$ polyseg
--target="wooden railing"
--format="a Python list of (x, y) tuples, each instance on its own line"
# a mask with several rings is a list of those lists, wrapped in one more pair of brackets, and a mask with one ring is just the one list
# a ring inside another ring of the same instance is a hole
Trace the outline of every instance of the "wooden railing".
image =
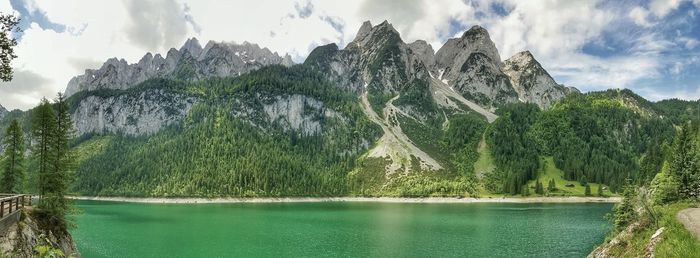
[(32, 198), (31, 195), (17, 194), (0, 194), (0, 218), (4, 218), (5, 216), (13, 213), (26, 206), (31, 206), (32, 202)]

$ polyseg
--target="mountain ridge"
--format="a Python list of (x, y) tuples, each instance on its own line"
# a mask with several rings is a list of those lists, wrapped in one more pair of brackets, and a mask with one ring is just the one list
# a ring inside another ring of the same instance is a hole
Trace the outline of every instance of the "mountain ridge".
[(196, 38), (189, 38), (180, 49), (171, 48), (167, 53), (165, 58), (160, 54), (147, 53), (136, 63), (129, 64), (125, 59), (109, 58), (99, 69), (86, 69), (84, 74), (73, 77), (68, 83), (65, 92), (66, 96), (70, 96), (80, 91), (102, 89), (126, 89), (152, 78), (201, 79), (214, 76), (222, 77), (239, 75), (271, 64), (293, 65), (291, 58), (288, 54), (282, 57), (266, 48), (261, 48), (256, 44), (245, 42), (241, 44), (209, 41), (203, 49)]

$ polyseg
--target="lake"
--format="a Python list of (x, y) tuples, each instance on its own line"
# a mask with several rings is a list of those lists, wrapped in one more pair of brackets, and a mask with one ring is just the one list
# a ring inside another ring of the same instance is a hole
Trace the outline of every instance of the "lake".
[(350, 257), (584, 257), (603, 240), (610, 226), (603, 216), (611, 211), (612, 204), (520, 204), (474, 203), (454, 204), (343, 202), (297, 203), (178, 204), (151, 204), (87, 201), (77, 201), (76, 205), (82, 212), (74, 217), (77, 228), (70, 230), (83, 257)]

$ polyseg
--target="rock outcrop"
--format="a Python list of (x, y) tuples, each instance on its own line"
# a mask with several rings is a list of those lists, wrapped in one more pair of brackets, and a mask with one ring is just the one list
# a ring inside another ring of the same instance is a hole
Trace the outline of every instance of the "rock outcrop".
[(209, 41), (203, 49), (196, 38), (191, 38), (179, 49), (170, 49), (165, 57), (159, 54), (154, 55), (147, 53), (138, 63), (129, 64), (123, 59), (112, 58), (108, 60), (98, 70), (87, 69), (83, 75), (76, 76), (69, 81), (65, 94), (69, 96), (81, 91), (87, 91), (101, 89), (127, 89), (152, 78), (173, 78), (187, 80), (197, 80), (210, 77), (217, 77), (236, 76), (269, 65), (279, 64), (289, 66), (293, 64), (289, 54), (282, 57), (266, 48), (261, 48), (256, 44), (245, 42), (241, 44)]
[(518, 102), (517, 95), (506, 74), (501, 70), (502, 64), (498, 51), (486, 30), (479, 26), (474, 26), (458, 38), (449, 39), (438, 51), (435, 58), (436, 62), (433, 69), (434, 76), (462, 94), (466, 98), (486, 107), (492, 107), (506, 103)]
[(77, 249), (71, 236), (68, 232), (57, 233), (49, 230), (43, 229), (36, 219), (27, 212), (23, 211), (21, 215), (20, 221), (9, 227), (3, 232), (0, 232), (0, 257), (39, 257), (36, 251), (37, 246), (59, 250), (67, 257), (81, 257)]
[(135, 94), (127, 94), (105, 97), (94, 95), (85, 97), (78, 103), (73, 115), (76, 130), (78, 135), (90, 133), (121, 133), (134, 136), (139, 135), (152, 134), (167, 126), (180, 121), (189, 111), (196, 100), (160, 89), (148, 89)]
[(579, 92), (574, 88), (568, 88), (557, 83), (533, 56), (529, 51), (523, 51), (513, 56), (505, 61), (503, 69), (504, 73), (509, 77), (512, 85), (517, 93), (520, 100), (526, 102), (537, 104), (540, 108), (545, 109), (552, 105), (556, 101), (573, 92)]
[(354, 40), (348, 44), (346, 48), (341, 50), (334, 44), (322, 46), (313, 50), (305, 62), (305, 64), (316, 67), (327, 75), (330, 80), (335, 82), (338, 86), (359, 94), (368, 90), (372, 90), (376, 92), (398, 92), (413, 79), (428, 79), (428, 70), (418, 56), (414, 54), (407, 44), (402, 41), (398, 32), (388, 22), (384, 22), (376, 26), (372, 26), (370, 22), (363, 23)]

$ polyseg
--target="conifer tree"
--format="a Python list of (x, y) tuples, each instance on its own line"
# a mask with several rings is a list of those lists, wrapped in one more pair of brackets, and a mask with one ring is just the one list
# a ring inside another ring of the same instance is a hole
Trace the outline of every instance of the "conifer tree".
[(590, 184), (586, 184), (585, 189), (585, 196), (591, 196), (591, 191)]
[(54, 156), (51, 152), (53, 144), (53, 138), (56, 127), (56, 117), (53, 109), (48, 100), (42, 99), (38, 107), (33, 110), (32, 119), (32, 125), (31, 134), (33, 139), (32, 154), (37, 163), (38, 169), (37, 173), (38, 177), (38, 187), (40, 199), (44, 196), (49, 188), (49, 183), (48, 178), (51, 170), (52, 160)]
[(69, 210), (68, 203), (65, 197), (72, 178), (73, 159), (69, 146), (73, 133), (72, 120), (70, 116), (68, 106), (63, 95), (59, 93), (55, 101), (54, 108), (45, 98), (34, 111), (33, 124), (33, 133), (36, 143), (35, 156), (39, 164), (39, 187), (41, 199), (38, 206), (40, 214), (48, 220), (49, 225), (65, 231), (67, 224), (65, 218)]
[(24, 177), (24, 161), (25, 149), (23, 132), (18, 122), (15, 118), (7, 129), (5, 136), (2, 142), (4, 149), (4, 156), (5, 164), (3, 174), (0, 180), (0, 192), (9, 193), (19, 193), (22, 189), (22, 184)]
[(555, 182), (554, 179), (552, 179), (549, 181), (548, 190), (549, 192), (553, 192), (556, 188)]
[(597, 193), (598, 196), (603, 197), (603, 187), (600, 183), (598, 186)]
[(698, 165), (695, 135), (691, 122), (686, 122), (678, 133), (674, 142), (673, 152), (670, 163), (670, 172), (679, 184), (679, 193), (681, 198), (699, 197), (698, 196), (700, 189), (700, 169)]

